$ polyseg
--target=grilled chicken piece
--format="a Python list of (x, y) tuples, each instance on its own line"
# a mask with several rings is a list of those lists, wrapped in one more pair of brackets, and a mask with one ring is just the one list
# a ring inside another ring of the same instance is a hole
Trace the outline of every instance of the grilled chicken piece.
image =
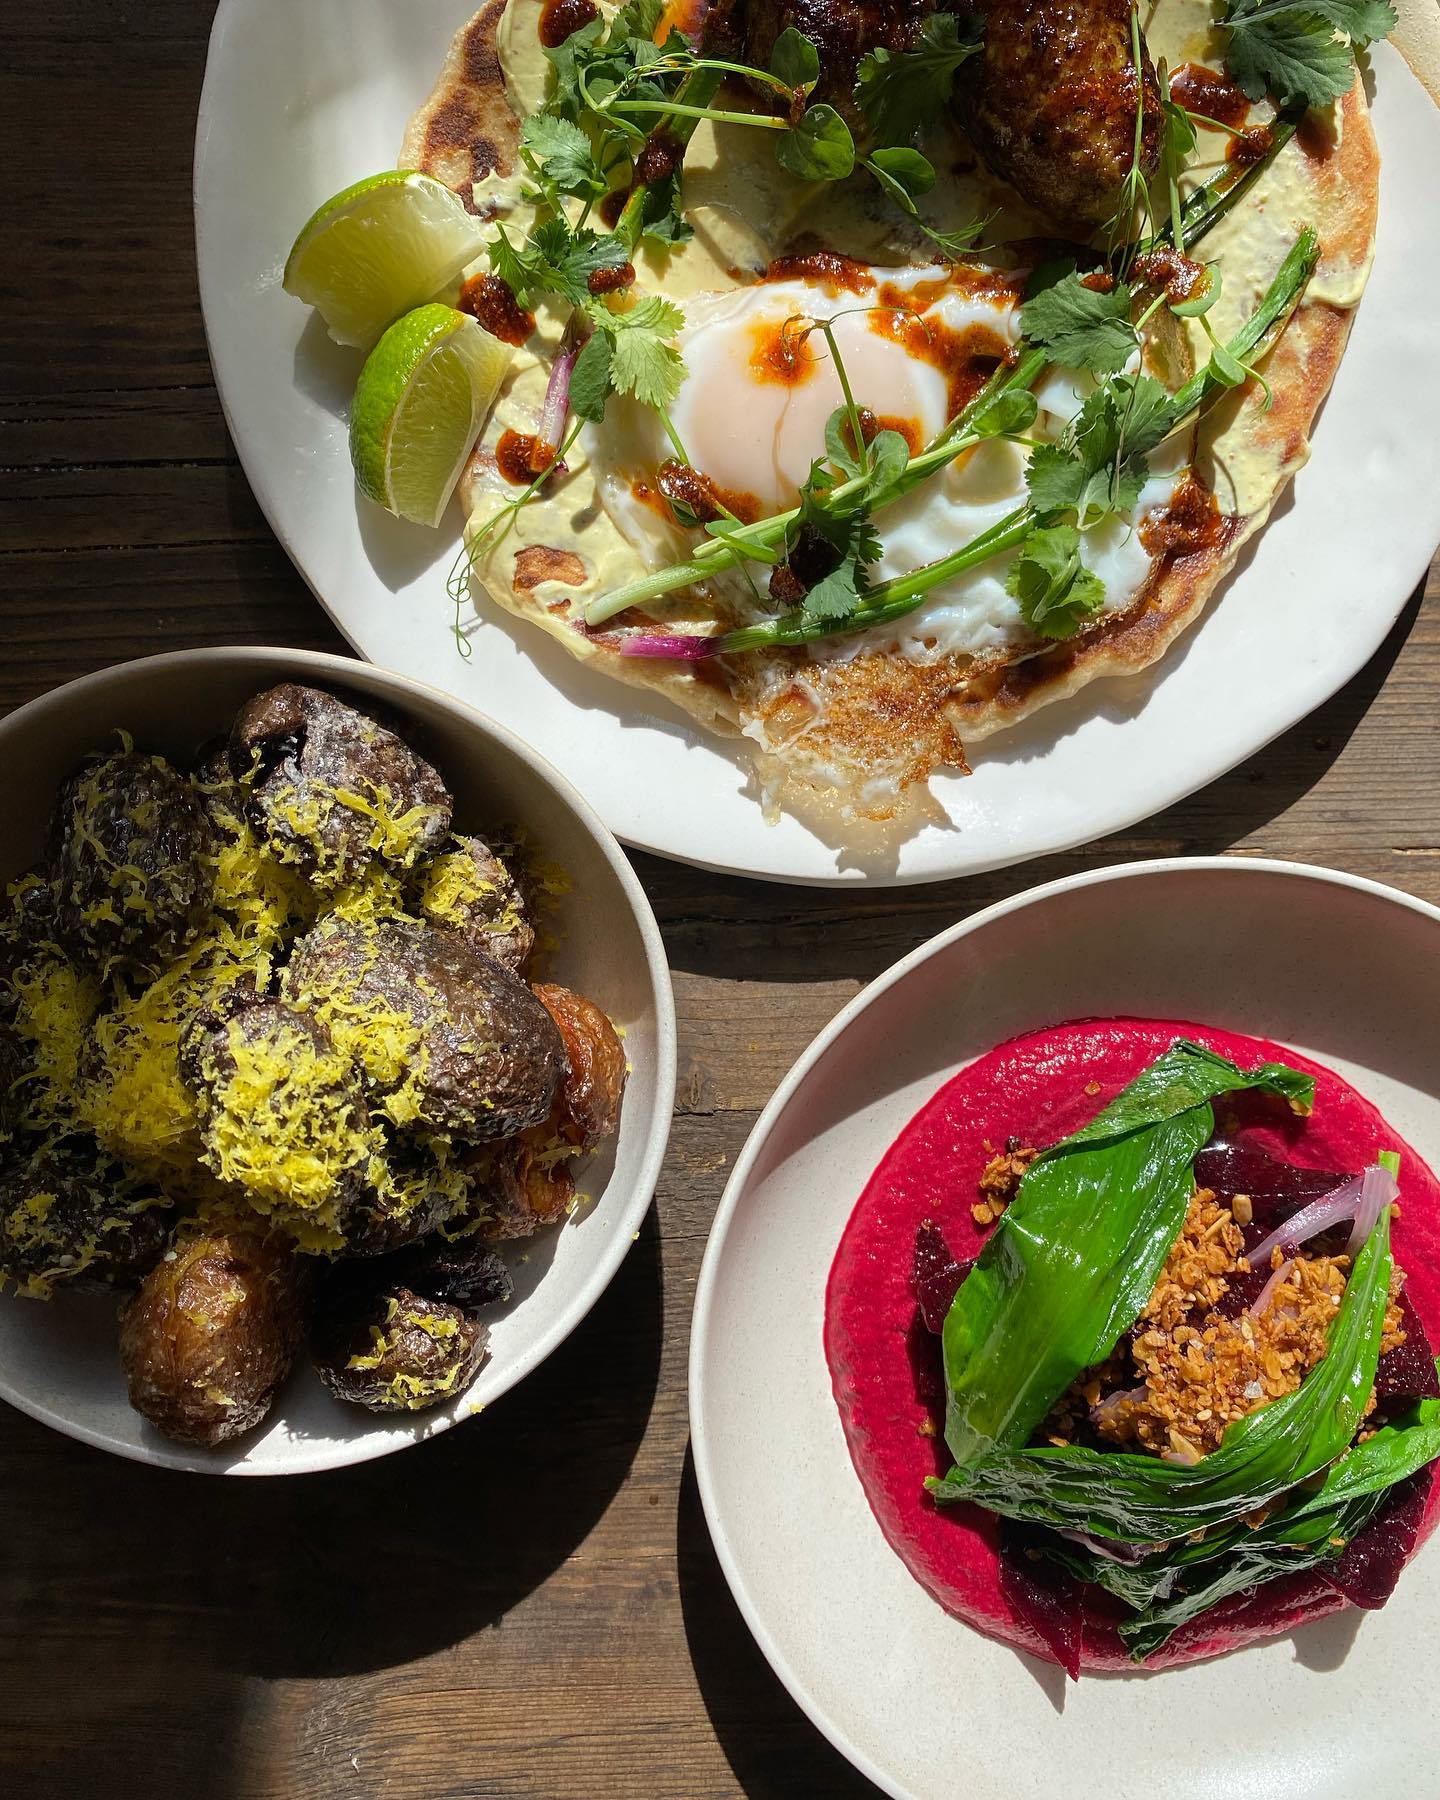
[(1142, 33), (1139, 84), (1133, 67), (1129, 0), (960, 0), (953, 10), (985, 15), (983, 49), (959, 69), (952, 104), (985, 162), (1056, 223), (1071, 229), (1100, 223), (1114, 212), (1134, 151), (1137, 84), (1143, 96), (1141, 161), (1147, 177), (1158, 165), (1161, 130), (1161, 94)]

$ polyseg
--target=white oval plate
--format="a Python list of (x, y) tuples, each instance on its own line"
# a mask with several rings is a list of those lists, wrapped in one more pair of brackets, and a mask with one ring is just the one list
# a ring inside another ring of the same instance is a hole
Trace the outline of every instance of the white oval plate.
[(1312, 463), (1199, 626), (1147, 677), (1097, 685), (978, 750), (973, 777), (937, 776), (933, 789), (948, 819), (922, 827), (897, 852), (845, 850), (790, 816), (765, 824), (742, 750), (702, 734), (679, 712), (580, 666), (547, 636), (486, 603), (468, 663), (454, 649), (444, 582), (458, 547), (458, 506), (438, 533), (398, 522), (355, 495), (344, 418), (358, 365), (279, 284), (285, 253), (312, 208), (342, 186), (395, 162), (406, 121), (432, 88), (451, 33), (475, 10), (472, 0), (222, 0), (215, 23), (197, 133), (195, 199), (200, 287), (219, 392), (244, 469), (275, 532), (341, 630), (369, 659), (450, 690), (523, 736), (576, 783), (623, 841), (703, 866), (797, 882), (930, 881), (1000, 866), (1085, 842), (1151, 814), (1223, 773), (1320, 704), (1368, 661), (1422, 575), (1440, 537), (1440, 372), (1425, 295), (1440, 289), (1440, 234), (1427, 229), (1440, 150), (1440, 117), (1400, 57), (1382, 45), (1375, 54), (1375, 123), (1385, 163), (1375, 273), (1318, 432)]
[(801, 1706), (842, 1752), (889, 1794), (911, 1800), (1193, 1799), (1197, 1795), (1351, 1800), (1361, 1792), (1398, 1800), (1434, 1795), (1440, 1730), (1430, 1698), (1440, 1685), (1440, 1549), (1423, 1551), (1380, 1613), (1347, 1610), (1286, 1638), (1171, 1672), (1064, 1679), (1060, 1670), (988, 1639), (948, 1616), (908, 1573), (873, 1518), (848, 1455), (821, 1342), (826, 1279), (844, 1226), (871, 1172), (907, 1120), (958, 1069), (1009, 1036), (1070, 1018), (1127, 1013), (1198, 1021), (1276, 1039), (1333, 1067), (1372, 1100), (1432, 1164), (1440, 1162), (1440, 910), (1373, 883), (1281, 862), (1196, 859), (1126, 865), (1052, 884), (993, 907), (932, 940), (874, 982), (817, 1039), (776, 1091), (738, 1161), (716, 1217), (698, 1283), (690, 1357), (691, 1429), (699, 1488), (721, 1565), (761, 1649)]
[(59, 1295), (48, 1304), (0, 1294), (0, 1397), (67, 1435), (133, 1459), (204, 1472), (252, 1475), (303, 1473), (368, 1460), (442, 1431), (508, 1391), (559, 1345), (587, 1314), (620, 1266), (648, 1208), (668, 1140), (675, 1083), (675, 1020), (668, 964), (652, 910), (623, 852), (587, 803), (528, 747), (451, 697), (349, 659), (300, 651), (236, 648), (178, 652), (117, 665), (54, 690), (0, 721), (0, 885), (38, 859), (54, 790), (83, 756), (126, 727), (140, 746), (184, 758), (223, 732), (242, 701), (278, 681), (297, 680), (380, 701), (422, 734), (424, 745), (455, 797), (458, 823), (525, 823), (534, 844), (572, 880), (554, 915), (554, 977), (593, 998), (623, 1027), (630, 1073), (617, 1140), (582, 1166), (580, 1185), (593, 1201), (574, 1220), (513, 1247), (514, 1298), (491, 1317), (490, 1356), (469, 1390), (445, 1406), (402, 1417), (381, 1417), (331, 1399), (302, 1356), (263, 1427), (215, 1451), (187, 1447), (161, 1437), (129, 1406), (118, 1360), (114, 1301), (105, 1296)]

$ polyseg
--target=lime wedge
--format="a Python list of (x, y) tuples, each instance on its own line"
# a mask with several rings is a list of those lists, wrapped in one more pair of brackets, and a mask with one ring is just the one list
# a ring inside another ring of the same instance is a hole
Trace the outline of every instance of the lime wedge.
[(300, 232), (287, 260), (282, 283), (286, 291), (319, 310), (335, 342), (368, 349), (391, 322), (420, 303), (435, 298), (485, 246), (478, 224), (455, 194), (436, 179), (414, 171), (392, 170), (361, 180), (321, 206)]
[(350, 423), (350, 446), (356, 481), (364, 493), (397, 516), (431, 525), (438, 524), (514, 353), (511, 347), (487, 333), (474, 317), (434, 302), (414, 309), (388, 328), (364, 364), (355, 390)]

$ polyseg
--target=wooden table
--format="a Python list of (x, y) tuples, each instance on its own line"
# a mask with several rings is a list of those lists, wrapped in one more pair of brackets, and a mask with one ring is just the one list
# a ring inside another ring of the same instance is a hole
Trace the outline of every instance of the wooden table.
[[(765, 1099), (808, 1040), (862, 984), (941, 927), (999, 897), (1067, 872), (1135, 857), (1221, 851), (1326, 862), (1440, 901), (1440, 587), (1434, 570), (1372, 663), (1339, 695), (1249, 763), (1156, 819), (1079, 853), (923, 890), (823, 893), (730, 880), (637, 856), (672, 958), (681, 1025), (679, 1101), (669, 1159), (647, 1226), (606, 1298), (564, 1349), (483, 1420), (377, 1465), (282, 1483), (190, 1480), (100, 1455), (0, 1407), (0, 1791), (13, 1799), (168, 1797), (664, 1797), (840, 1800), (874, 1791), (814, 1732), (771, 1675), (727, 1595), (700, 1512), (687, 1447), (685, 1360), (695, 1273), (724, 1178)], [(7, 708), (100, 665), (169, 647), (240, 642), (343, 648), (267, 529), (226, 436), (213, 388), (195, 291), (190, 210), (191, 139), (212, 8), (198, 0), (53, 0), (10, 12), (0, 98), (9, 212), (0, 377), (0, 705)]]

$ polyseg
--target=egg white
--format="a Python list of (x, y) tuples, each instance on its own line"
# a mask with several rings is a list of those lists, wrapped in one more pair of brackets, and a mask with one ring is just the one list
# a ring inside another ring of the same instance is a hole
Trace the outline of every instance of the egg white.
[[(947, 387), (942, 373), (872, 326), (870, 298), (837, 293), (818, 280), (789, 279), (690, 298), (678, 344), (689, 372), (670, 410), (670, 426), (692, 462), (723, 489), (753, 495), (768, 513), (792, 505), (814, 459), (824, 453), (824, 424), (843, 397), (838, 373), (818, 332), (807, 339), (816, 362), (807, 379), (791, 387), (761, 376), (751, 362), (759, 342), (791, 321), (830, 321), (856, 402), (880, 415), (914, 420), (926, 442), (946, 423)], [(1025, 501), (1026, 447), (997, 440), (977, 447), (876, 516), (884, 552), (870, 573), (876, 584), (936, 560), (969, 541)], [(818, 641), (809, 650), (818, 661), (892, 648), (918, 662), (1012, 648), (1034, 642), (1016, 599), (1004, 589), (1013, 551), (938, 585), (915, 611), (890, 625)], [(602, 424), (587, 430), (586, 449), (600, 475), (600, 498), (616, 526), (650, 567), (657, 568), (684, 555), (689, 539), (636, 493), (677, 450), (655, 410), (613, 399)], [(1084, 560), (1105, 583), (1104, 614), (1121, 612), (1132, 603), (1151, 567), (1136, 526), (1168, 502), (1189, 449), (1183, 434), (1151, 457), (1151, 473), (1132, 518), (1112, 518), (1085, 534)], [(1018, 306), (1011, 300), (949, 288), (918, 312), (954, 333), (982, 324), (1008, 345), (1019, 336)], [(1032, 436), (1057, 438), (1096, 383), (1086, 372), (1055, 368), (1035, 390), (1041, 408)], [(909, 290), (921, 283), (944, 284), (946, 269), (870, 270), (875, 280)], [(768, 571), (757, 566), (751, 573), (762, 588)]]

